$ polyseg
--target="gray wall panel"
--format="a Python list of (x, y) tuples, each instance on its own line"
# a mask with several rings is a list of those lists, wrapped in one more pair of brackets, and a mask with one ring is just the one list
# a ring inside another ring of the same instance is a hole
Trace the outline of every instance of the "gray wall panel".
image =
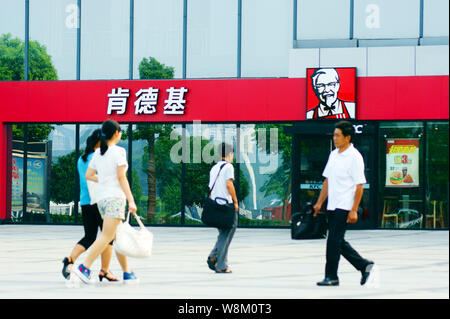
[(416, 48), (416, 75), (449, 75), (449, 46), (420, 46)]
[(326, 66), (334, 67), (357, 67), (357, 76), (366, 76), (367, 74), (366, 64), (367, 52), (367, 48), (326, 48), (324, 49), (320, 49), (320, 67), (328, 67)]
[(293, 49), (291, 48), (289, 58), (289, 77), (306, 77), (306, 68), (311, 67), (339, 67), (357, 67), (357, 72), (358, 76), (404, 76), (437, 75), (449, 75), (449, 45), (440, 45), (438, 46), (382, 47), (350, 48)]
[(415, 76), (415, 47), (369, 47), (367, 52), (368, 56), (367, 76)]
[(319, 67), (319, 49), (291, 49), (289, 56), (289, 77), (296, 78), (306, 78), (306, 68), (315, 67)]

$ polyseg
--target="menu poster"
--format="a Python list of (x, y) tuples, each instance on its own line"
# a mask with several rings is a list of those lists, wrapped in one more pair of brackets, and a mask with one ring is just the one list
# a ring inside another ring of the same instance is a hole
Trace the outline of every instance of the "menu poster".
[(386, 139), (386, 178), (385, 187), (419, 187), (419, 139), (399, 139)]

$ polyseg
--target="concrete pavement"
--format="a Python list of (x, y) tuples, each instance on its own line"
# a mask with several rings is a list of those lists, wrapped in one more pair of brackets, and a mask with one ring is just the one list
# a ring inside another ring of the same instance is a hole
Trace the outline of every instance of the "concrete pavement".
[[(417, 298), (421, 299), (436, 298), (449, 298), (449, 231), (391, 230), (348, 230), (345, 237), (362, 256), (375, 261), (378, 269), (373, 282), (367, 287), (360, 287), (360, 274), (345, 259), (341, 259), (339, 271), (340, 287), (318, 287), (315, 283), (323, 278), (325, 259), (325, 240), (290, 240), (290, 229), (254, 229), (238, 228), (231, 244), (228, 258), (233, 274), (217, 274), (209, 270), (206, 264), (206, 258), (216, 239), (217, 231), (211, 228), (175, 227), (148, 227), (154, 234), (153, 255), (147, 259), (130, 259), (129, 263), (140, 279), (140, 283), (136, 285), (109, 284), (101, 283), (91, 286), (82, 285), (78, 288), (69, 288), (61, 273), (63, 257), (68, 255), (73, 247), (83, 234), (83, 226), (35, 225), (0, 225), (0, 299), (91, 299), (122, 298), (139, 299), (330, 299), (366, 298), (375, 299)], [(117, 260), (114, 255), (110, 268), (118, 278), (122, 274)], [(97, 260), (93, 266), (94, 274), (98, 273), (100, 264)], [(78, 261), (85, 259), (83, 254)]]

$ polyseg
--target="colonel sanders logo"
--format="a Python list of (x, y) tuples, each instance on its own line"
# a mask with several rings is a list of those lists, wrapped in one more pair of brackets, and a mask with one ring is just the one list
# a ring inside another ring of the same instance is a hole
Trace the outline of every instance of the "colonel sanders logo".
[(317, 69), (307, 69), (307, 106), (306, 119), (356, 119), (356, 68), (319, 68)]

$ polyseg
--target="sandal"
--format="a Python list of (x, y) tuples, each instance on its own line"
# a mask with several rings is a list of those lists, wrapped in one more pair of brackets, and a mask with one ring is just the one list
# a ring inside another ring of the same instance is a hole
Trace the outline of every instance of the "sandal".
[(99, 279), (100, 283), (105, 277), (108, 281), (117, 281), (119, 280), (115, 277), (113, 275), (110, 271), (107, 272), (102, 269), (101, 268), (99, 275)]
[(207, 262), (209, 268), (214, 271), (216, 270), (216, 260), (214, 258), (208, 257)]
[(68, 271), (68, 267), (69, 265), (73, 265), (73, 259), (72, 261), (71, 257), (65, 257), (62, 262), (63, 262), (63, 266), (64, 264), (62, 271), (62, 275), (63, 275), (65, 279), (69, 279), (70, 273), (70, 271)]
[(215, 272), (218, 273), (231, 273), (233, 272), (229, 269), (227, 269), (219, 270), (221, 269), (216, 269)]

